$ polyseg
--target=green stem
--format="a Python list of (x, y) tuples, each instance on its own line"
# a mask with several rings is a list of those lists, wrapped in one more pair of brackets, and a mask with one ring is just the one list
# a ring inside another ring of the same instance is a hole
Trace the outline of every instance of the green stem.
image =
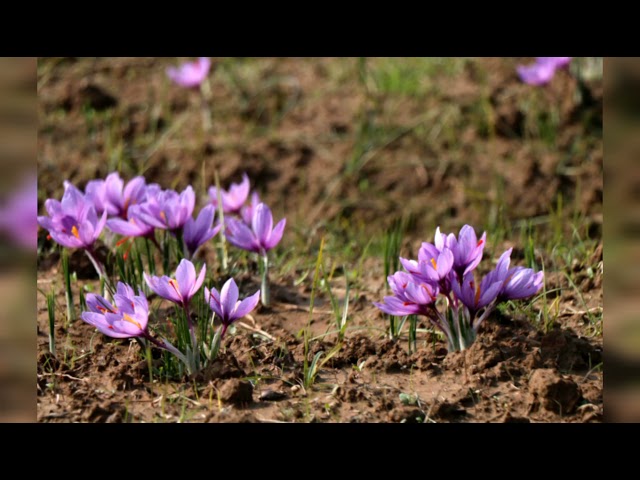
[(217, 169), (214, 172), (214, 176), (216, 188), (217, 196), (217, 209), (220, 223), (222, 226), (222, 235), (220, 235), (221, 247), (218, 253), (221, 258), (222, 268), (223, 273), (227, 273), (228, 263), (227, 251), (226, 238), (224, 232), (225, 228), (224, 215), (222, 200), (221, 189), (219, 177)]
[(268, 274), (268, 270), (269, 264), (268, 255), (266, 252), (262, 255), (261, 274), (261, 301), (264, 307), (269, 307), (270, 303), (270, 290)]
[[(92, 263), (101, 280), (103, 280), (107, 288), (112, 296), (115, 295), (115, 289), (112, 284), (107, 274), (104, 266), (95, 256), (94, 252), (90, 248), (86, 248), (85, 251), (88, 257)], [(107, 300), (111, 300), (108, 297)]]

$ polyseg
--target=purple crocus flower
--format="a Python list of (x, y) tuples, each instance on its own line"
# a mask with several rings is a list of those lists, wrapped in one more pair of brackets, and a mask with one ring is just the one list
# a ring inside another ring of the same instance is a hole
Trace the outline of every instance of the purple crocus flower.
[(246, 224), (250, 226), (252, 221), (253, 214), (258, 204), (262, 203), (257, 192), (255, 190), (251, 195), (251, 199), (250, 204), (242, 207), (240, 211), (240, 215), (243, 220)]
[(260, 203), (256, 208), (253, 214), (250, 227), (243, 222), (233, 218), (229, 219), (226, 226), (225, 235), (228, 241), (235, 246), (242, 249), (258, 253), (263, 256), (266, 256), (266, 252), (276, 246), (281, 240), (286, 223), (286, 219), (282, 218), (274, 228), (273, 226), (273, 219), (271, 211), (266, 204)]
[(374, 302), (375, 306), (389, 315), (400, 316), (419, 314), (427, 315), (429, 307), (435, 300), (438, 291), (437, 287), (425, 282), (418, 282), (412, 275), (402, 272), (396, 272), (394, 275), (390, 275), (387, 279), (394, 296), (385, 296), (383, 303)]
[[(228, 191), (221, 189), (220, 194), (222, 202), (222, 208), (224, 213), (238, 213), (246, 201), (249, 194), (250, 186), (249, 178), (246, 173), (243, 173), (242, 182), (238, 184), (236, 183), (232, 183)], [(213, 185), (208, 191), (209, 196), (214, 207), (218, 208), (218, 189)]]
[(570, 61), (572, 57), (537, 57), (535, 63), (527, 66), (521, 65), (517, 67), (517, 72), (522, 81), (530, 85), (542, 85), (548, 83), (553, 77), (557, 68), (567, 65)]
[(206, 57), (200, 57), (198, 60), (185, 63), (178, 67), (169, 67), (166, 71), (167, 76), (175, 83), (183, 87), (190, 88), (199, 87), (206, 78), (209, 73), (211, 65), (210, 59)]
[(151, 290), (161, 297), (169, 300), (181, 306), (186, 309), (191, 299), (201, 287), (204, 280), (206, 269), (206, 265), (203, 266), (197, 278), (194, 265), (188, 260), (182, 259), (176, 270), (176, 279), (171, 279), (166, 276), (159, 277), (155, 276), (150, 276), (145, 272), (143, 275), (146, 282)]
[(68, 182), (65, 182), (65, 192), (61, 202), (49, 198), (44, 204), (49, 216), (37, 216), (38, 224), (49, 231), (50, 236), (59, 244), (69, 248), (80, 248), (91, 249), (105, 225), (107, 217), (107, 211), (103, 212), (102, 217), (98, 218), (94, 205), (86, 199), (79, 190)]
[(229, 278), (225, 283), (219, 293), (214, 287), (209, 291), (205, 286), (205, 300), (213, 311), (220, 317), (223, 327), (221, 334), (221, 338), (223, 338), (229, 326), (235, 321), (243, 317), (255, 308), (259, 302), (260, 290), (256, 291), (254, 294), (239, 302), (239, 292), (236, 284), (233, 278)]
[(140, 218), (146, 223), (160, 229), (167, 229), (174, 232), (183, 227), (192, 214), (195, 206), (195, 197), (192, 186), (188, 185), (184, 191), (179, 194), (175, 191), (171, 190), (160, 191), (152, 190), (151, 192), (147, 191), (147, 197), (139, 213)]
[(454, 294), (469, 310), (472, 316), (481, 309), (485, 307), (495, 300), (500, 292), (503, 282), (499, 280), (494, 282), (490, 277), (485, 277), (482, 282), (478, 284), (475, 280), (472, 271), (464, 276), (461, 284), (455, 281), (451, 283), (451, 287)]
[(196, 219), (189, 218), (184, 226), (183, 235), (183, 239), (190, 256), (193, 256), (198, 248), (216, 235), (221, 229), (223, 225), (219, 224), (212, 228), (215, 214), (215, 207), (212, 205), (207, 205), (201, 210)]
[(531, 296), (539, 292), (543, 285), (543, 278), (544, 274), (542, 271), (535, 273), (532, 269), (518, 266), (509, 269), (500, 294), (500, 299), (505, 300), (510, 300), (526, 298)]
[(87, 323), (91, 324), (104, 334), (116, 338), (122, 338), (139, 337), (148, 338), (147, 326), (149, 310), (147, 300), (142, 292), (136, 295), (131, 287), (119, 281), (117, 288), (117, 292), (114, 296), (115, 306), (99, 295), (91, 293), (87, 294), (86, 301), (89, 311), (82, 313), (81, 318)]
[[(423, 242), (421, 249), (425, 258), (431, 257), (432, 259), (436, 251), (443, 252), (445, 248), (450, 249), (454, 258), (453, 269), (457, 274), (459, 279), (477, 267), (482, 258), (486, 237), (485, 231), (479, 241), (472, 226), (465, 225), (461, 228), (457, 240), (454, 234), (444, 235), (437, 227), (433, 245)], [(431, 248), (435, 246), (435, 249)]]
[(37, 250), (37, 232), (38, 228), (37, 215), (37, 177), (34, 175), (25, 181), (19, 187), (16, 191), (12, 193), (0, 210), (0, 228), (18, 244), (30, 250)]

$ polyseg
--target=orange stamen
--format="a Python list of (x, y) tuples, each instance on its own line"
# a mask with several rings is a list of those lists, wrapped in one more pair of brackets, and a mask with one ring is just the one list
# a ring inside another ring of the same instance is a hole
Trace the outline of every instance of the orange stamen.
[(160, 214), (161, 217), (166, 223), (167, 221), (166, 215), (164, 211), (161, 211)]
[(142, 328), (140, 324), (135, 320), (128, 315), (129, 314), (124, 314), (123, 317), (124, 320), (135, 325), (136, 326), (141, 330), (142, 330)]
[(437, 270), (437, 264), (435, 258), (432, 258), (430, 261), (434, 269)]
[(179, 290), (179, 286), (176, 280), (170, 278), (169, 283), (174, 289), (178, 295), (181, 295)]
[(78, 228), (74, 225), (72, 228), (72, 234), (78, 239), (79, 239), (79, 235)]

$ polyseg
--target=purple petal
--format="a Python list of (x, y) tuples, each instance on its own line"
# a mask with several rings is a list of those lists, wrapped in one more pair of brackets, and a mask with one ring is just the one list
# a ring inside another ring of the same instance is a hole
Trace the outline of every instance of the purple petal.
[(204, 264), (190, 292), (190, 297), (193, 297), (201, 287), (204, 281), (206, 272), (206, 264)]
[(262, 246), (267, 250), (274, 248), (280, 241), (283, 235), (283, 232), (286, 225), (286, 219), (284, 218), (278, 222), (278, 223), (271, 233), (267, 242)]
[(194, 265), (188, 260), (182, 259), (176, 271), (176, 279), (181, 297), (185, 302), (189, 300), (191, 292), (196, 280), (196, 274)]
[(252, 229), (260, 245), (265, 246), (268, 241), (272, 231), (273, 225), (273, 220), (271, 211), (267, 205), (262, 203), (257, 206), (252, 219)]
[(239, 248), (250, 251), (256, 252), (260, 252), (260, 247), (252, 231), (244, 223), (230, 217), (226, 222), (225, 236), (230, 243)]
[(223, 320), (229, 320), (231, 314), (236, 306), (239, 294), (237, 286), (233, 278), (229, 278), (223, 286), (220, 293), (220, 297), (221, 307), (223, 314), (221, 316)]
[(220, 293), (213, 287), (209, 292), (209, 289), (205, 287), (205, 300), (209, 305), (212, 310), (221, 318), (225, 317), (224, 316), (220, 299)]
[(260, 297), (260, 289), (251, 296), (246, 298), (242, 301), (237, 303), (235, 309), (230, 316), (234, 319), (238, 319), (243, 317), (251, 311), (256, 307), (259, 301)]

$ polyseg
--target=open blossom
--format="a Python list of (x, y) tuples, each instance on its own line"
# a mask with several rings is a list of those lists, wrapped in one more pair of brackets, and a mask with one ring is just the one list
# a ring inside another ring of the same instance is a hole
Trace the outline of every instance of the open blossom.
[(166, 276), (159, 277), (155, 276), (150, 276), (145, 273), (143, 275), (146, 282), (150, 289), (158, 295), (175, 303), (184, 307), (188, 305), (191, 299), (201, 287), (204, 280), (206, 269), (206, 265), (203, 266), (197, 278), (194, 265), (188, 260), (182, 259), (176, 270), (176, 278), (172, 279)]
[(201, 210), (196, 219), (189, 218), (184, 226), (183, 235), (184, 242), (190, 255), (193, 256), (199, 247), (214, 237), (222, 228), (222, 224), (212, 227), (214, 221), (215, 211), (213, 205), (207, 205)]
[(214, 287), (209, 291), (205, 286), (205, 300), (213, 311), (218, 315), (223, 325), (223, 329), (221, 335), (223, 338), (228, 327), (235, 321), (243, 317), (254, 309), (258, 305), (260, 294), (260, 289), (252, 295), (239, 302), (239, 292), (236, 284), (233, 278), (229, 278), (225, 283), (219, 293)]
[(16, 242), (28, 249), (37, 250), (37, 232), (38, 228), (37, 215), (37, 177), (34, 175), (23, 182), (16, 191), (11, 194), (5, 203), (0, 209), (0, 228), (11, 238)]
[[(232, 183), (228, 191), (221, 189), (219, 193), (222, 201), (222, 208), (224, 213), (238, 213), (246, 201), (249, 194), (250, 186), (249, 178), (244, 172), (241, 183)], [(218, 189), (214, 186), (209, 188), (208, 192), (211, 202), (214, 207), (218, 208)]]
[(190, 184), (186, 189), (179, 194), (175, 191), (171, 190), (156, 191), (158, 190), (147, 191), (147, 196), (145, 201), (141, 206), (139, 214), (140, 218), (148, 224), (161, 229), (166, 229), (174, 232), (182, 228), (191, 216), (195, 206), (195, 195)]
[(537, 57), (535, 63), (527, 66), (521, 65), (516, 68), (517, 72), (522, 81), (531, 85), (542, 85), (547, 83), (552, 79), (555, 74), (556, 69), (566, 65), (570, 62), (571, 57)]
[(81, 318), (87, 323), (91, 324), (104, 334), (115, 338), (148, 337), (147, 327), (149, 310), (147, 300), (142, 292), (136, 295), (131, 287), (119, 281), (117, 288), (117, 292), (114, 296), (115, 305), (109, 302), (100, 295), (88, 293), (86, 297), (86, 303), (89, 311), (82, 313)]
[(38, 224), (49, 231), (50, 236), (60, 245), (70, 248), (91, 248), (104, 228), (107, 217), (107, 211), (103, 212), (102, 217), (98, 218), (95, 208), (76, 187), (65, 181), (65, 192), (61, 202), (50, 198), (45, 203), (45, 208), (49, 216), (38, 216)]
[(271, 211), (266, 204), (260, 203), (254, 210), (250, 227), (242, 221), (233, 218), (229, 219), (226, 226), (225, 235), (228, 241), (235, 246), (249, 251), (256, 252), (264, 256), (267, 251), (275, 247), (281, 240), (286, 223), (286, 219), (282, 218), (274, 228), (273, 226), (273, 219)]
[(181, 86), (188, 88), (199, 87), (206, 78), (209, 73), (211, 62), (209, 58), (205, 57), (201, 57), (197, 60), (192, 62), (187, 62), (177, 67), (169, 67), (166, 71), (167, 75), (172, 81)]

